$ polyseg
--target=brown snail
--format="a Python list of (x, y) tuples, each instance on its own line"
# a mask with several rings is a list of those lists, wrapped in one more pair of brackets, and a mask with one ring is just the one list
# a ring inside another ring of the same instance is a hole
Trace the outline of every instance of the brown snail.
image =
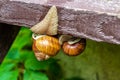
[(64, 42), (63, 47), (62, 47), (65, 54), (72, 56), (75, 56), (80, 54), (84, 51), (86, 44), (86, 40), (85, 39), (81, 39), (80, 41), (73, 44), (71, 44), (68, 42)]
[[(71, 38), (69, 35), (69, 37), (65, 39), (65, 37), (63, 36), (64, 39), (62, 39), (62, 36), (60, 40), (63, 40), (58, 42), (62, 42), (63, 46), (62, 47), (64, 53), (70, 56), (75, 56), (81, 54), (84, 50), (86, 46), (86, 39), (81, 38), (80, 40), (79, 38), (77, 39)], [(66, 37), (67, 37), (67, 36), (66, 35)], [(64, 41), (66, 42), (63, 42)]]
[(38, 36), (34, 35), (33, 36), (34, 41), (33, 44), (33, 50), (35, 53), (35, 55), (39, 61), (40, 59), (38, 58), (42, 58), (41, 61), (42, 59), (45, 60), (47, 59), (51, 56), (55, 56), (58, 52), (59, 51), (61, 46), (60, 45), (58, 39), (55, 38), (50, 36), (44, 35), (36, 35)]
[(52, 6), (49, 10), (47, 14), (46, 15), (43, 20), (42, 20), (38, 23), (32, 27), (31, 28), (31, 32), (32, 30), (33, 34), (32, 36), (34, 40), (33, 45), (33, 50), (37, 59), (40, 60), (45, 60), (49, 58), (51, 56), (52, 56), (56, 55), (58, 51), (59, 51), (61, 46), (60, 45), (58, 39), (54, 38), (55, 37), (47, 36), (48, 35), (52, 35), (52, 36), (57, 34), (58, 24), (58, 19), (57, 10), (56, 6)]

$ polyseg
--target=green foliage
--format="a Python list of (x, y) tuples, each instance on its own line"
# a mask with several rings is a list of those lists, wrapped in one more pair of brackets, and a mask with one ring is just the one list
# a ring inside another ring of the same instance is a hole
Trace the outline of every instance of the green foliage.
[(71, 77), (73, 78), (65, 79), (66, 80), (84, 80), (84, 79), (77, 77)]
[[(63, 73), (61, 67), (57, 62), (52, 62), (54, 63), (51, 63), (49, 68), (48, 69), (47, 73), (49, 77), (50, 80), (59, 80), (57, 79), (61, 80), (63, 77)], [(51, 75), (51, 73), (52, 73), (52, 74)]]
[[(58, 63), (56, 62), (58, 61), (54, 59), (50, 59), (45, 61), (38, 61), (35, 57), (33, 52), (31, 48), (32, 44), (32, 40), (31, 36), (32, 34), (30, 30), (26, 28), (21, 28), (21, 29), (18, 35), (9, 51), (6, 57), (0, 67), (0, 79), (5, 80), (49, 80), (49, 74), (50, 74), (55, 77), (57, 75), (62, 74), (59, 72), (60, 70), (57, 71), (60, 67)], [(52, 70), (51, 67), (51, 66), (58, 72), (56, 73), (53, 68)], [(56, 65), (53, 66), (53, 64), (57, 64)], [(55, 80), (60, 80), (56, 78)]]
[(17, 80), (18, 72), (18, 70), (13, 70), (15, 71), (0, 71), (0, 79), (5, 80)]
[(44, 74), (40, 72), (37, 71), (25, 70), (24, 75), (24, 80), (48, 80), (48, 77)]
[(120, 63), (119, 65), (120, 57), (120, 45), (117, 45), (105, 43), (96, 42), (91, 40), (87, 40), (87, 45), (85, 50), (81, 55), (72, 57), (65, 55), (64, 55), (62, 51), (57, 55), (55, 57), (45, 61), (38, 61), (35, 57), (33, 52), (31, 48), (32, 44), (32, 40), (31, 36), (32, 34), (30, 30), (26, 28), (21, 28), (21, 29), (18, 35), (8, 53), (6, 57), (0, 66), (0, 80), (100, 80), (120, 80), (120, 77), (117, 75), (120, 75)]

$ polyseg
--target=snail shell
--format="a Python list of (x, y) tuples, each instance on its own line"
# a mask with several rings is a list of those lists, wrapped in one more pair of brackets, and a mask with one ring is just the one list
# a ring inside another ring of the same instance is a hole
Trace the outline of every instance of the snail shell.
[(50, 36), (45, 35), (43, 36), (42, 36), (36, 39), (35, 42), (35, 47), (41, 52), (47, 55), (52, 56), (56, 55), (60, 49), (61, 46), (60, 45), (58, 39), (55, 38)]
[(32, 48), (34, 52), (35, 56), (36, 57), (38, 61), (46, 60), (50, 58), (50, 56), (46, 54), (43, 53), (37, 49), (35, 45), (36, 41), (34, 39), (33, 43)]
[(70, 56), (75, 56), (80, 54), (84, 51), (86, 44), (86, 39), (81, 39), (80, 41), (73, 44), (69, 44), (69, 42), (64, 42), (62, 49), (63, 49), (64, 53)]

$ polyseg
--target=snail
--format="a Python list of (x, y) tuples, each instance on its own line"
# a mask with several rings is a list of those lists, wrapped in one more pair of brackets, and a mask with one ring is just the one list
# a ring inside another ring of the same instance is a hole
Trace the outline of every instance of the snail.
[(69, 42), (65, 42), (63, 45), (63, 49), (64, 53), (71, 56), (75, 56), (80, 54), (84, 51), (86, 44), (86, 40), (85, 39), (81, 39), (81, 40), (75, 43), (71, 44)]
[(68, 55), (71, 56), (76, 56), (82, 53), (84, 50), (86, 46), (86, 39), (82, 38), (81, 39), (79, 38), (75, 38), (69, 35), (62, 35), (59, 39), (59, 41), (62, 45), (63, 52)]
[(51, 36), (56, 35), (57, 35), (58, 23), (58, 18), (56, 6), (52, 6), (49, 10), (48, 12), (42, 21), (41, 21), (32, 27), (30, 28), (32, 29), (30, 29), (33, 33), (32, 37), (34, 41), (33, 40), (33, 45), (32, 47), (36, 57), (38, 60), (46, 60), (52, 56), (56, 55), (58, 51), (59, 51), (61, 46), (60, 45), (58, 39), (57, 39)]
[(37, 59), (40, 60), (46, 60), (52, 56), (55, 56), (59, 51), (61, 47), (59, 43), (58, 39), (55, 38), (51, 36), (45, 35), (37, 35), (33, 34), (33, 36), (32, 36), (34, 40), (33, 43), (33, 50)]

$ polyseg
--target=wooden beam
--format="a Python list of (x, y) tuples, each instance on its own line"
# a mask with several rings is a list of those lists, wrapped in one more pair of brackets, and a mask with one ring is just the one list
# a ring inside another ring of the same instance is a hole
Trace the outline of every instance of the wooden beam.
[(117, 44), (120, 44), (120, 20), (119, 16), (120, 8), (119, 1), (115, 0), (74, 0), (9, 0), (5, 1), (5, 2), (1, 0), (2, 4), (0, 6), (0, 22), (15, 25), (22, 26), (31, 27), (43, 19), (48, 10), (49, 10), (50, 6), (55, 5), (57, 6), (59, 19), (58, 33), (61, 34), (68, 34), (72, 35), (76, 37), (80, 37), (90, 39), (101, 42), (105, 42)]

